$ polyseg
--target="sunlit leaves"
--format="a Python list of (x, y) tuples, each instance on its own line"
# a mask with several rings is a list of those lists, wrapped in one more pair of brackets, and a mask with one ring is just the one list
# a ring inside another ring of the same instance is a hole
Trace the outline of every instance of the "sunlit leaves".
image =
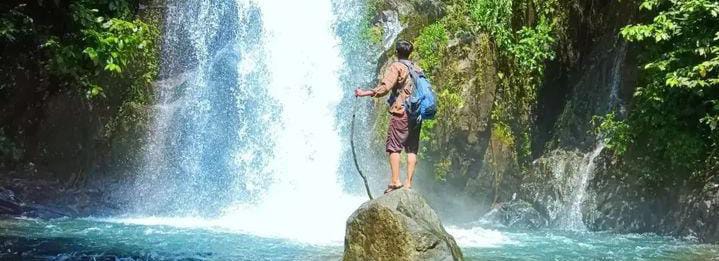
[(84, 88), (88, 97), (104, 96), (104, 89), (101, 82), (109, 77), (126, 77), (131, 83), (129, 88), (140, 88), (150, 83), (157, 68), (156, 51), (153, 47), (158, 34), (156, 29), (137, 19), (131, 19), (131, 14), (128, 3), (124, 0), (85, 1), (79, 0), (70, 4), (70, 14), (76, 30), (61, 37), (51, 37), (41, 46), (52, 54), (49, 71), (65, 79), (66, 85), (74, 85)]
[(631, 131), (630, 126), (624, 121), (619, 120), (617, 116), (613, 112), (601, 117), (596, 116), (592, 119), (592, 123), (596, 126), (596, 131), (602, 139), (607, 149), (613, 150), (616, 154), (621, 155), (627, 151), (628, 147), (634, 140)]
[(420, 57), (419, 62), (420, 66), (429, 74), (439, 65), (443, 52), (447, 45), (448, 40), (448, 36), (443, 24), (438, 22), (437, 22), (422, 29), (419, 36), (415, 39), (414, 43), (417, 55)]
[(496, 43), (499, 47), (508, 49), (512, 45), (513, 39), (513, 30), (511, 25), (512, 13), (512, 0), (479, 0), (474, 3), (471, 8), (471, 18), (477, 25), (479, 29), (489, 33), (493, 36)]
[(22, 12), (22, 10), (25, 6), (25, 4), (20, 4), (9, 10), (4, 12), (0, 13), (0, 40), (12, 42), (21, 36), (32, 32), (33, 19)]
[(628, 128), (611, 118), (606, 118), (600, 127), (610, 140), (615, 151), (622, 152), (625, 145), (631, 142), (618, 133), (629, 132), (630, 136), (641, 142), (635, 144), (637, 150), (645, 152), (657, 159), (674, 167), (694, 168), (717, 148), (719, 109), (716, 102), (719, 98), (719, 20), (716, 16), (719, 12), (719, 2), (706, 0), (644, 0), (639, 8), (654, 15), (648, 22), (627, 26), (621, 30), (621, 35), (627, 40), (635, 43), (641, 47), (640, 61), (643, 65), (640, 80), (640, 86), (635, 90), (631, 113), (626, 121)]
[(535, 73), (541, 76), (541, 72), (543, 71), (545, 61), (550, 60), (554, 58), (554, 53), (552, 48), (554, 41), (551, 35), (552, 28), (547, 21), (547, 19), (543, 19), (534, 27), (524, 27), (517, 32), (518, 38), (517, 43), (510, 46), (509, 50), (516, 58), (519, 64), (524, 70), (528, 70), (530, 74)]
[(119, 74), (123, 72), (123, 67), (127, 66), (129, 62), (137, 56), (150, 55), (144, 48), (153, 37), (149, 27), (140, 21), (134, 21), (132, 22), (113, 18), (107, 21), (98, 20), (104, 30), (84, 30), (86, 38), (94, 47), (87, 47), (84, 51), (92, 61), (104, 66), (104, 70), (113, 73)]

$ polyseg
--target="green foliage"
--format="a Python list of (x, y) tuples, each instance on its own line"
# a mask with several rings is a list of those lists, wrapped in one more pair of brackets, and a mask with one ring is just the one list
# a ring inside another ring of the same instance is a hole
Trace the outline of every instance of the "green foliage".
[[(13, 125), (4, 130), (35, 130), (42, 125), (45, 108), (49, 101), (53, 103), (67, 101), (65, 94), (70, 91), (85, 95), (88, 99), (82, 109), (92, 108), (92, 112), (82, 113), (94, 118), (80, 117), (71, 123), (88, 124), (79, 126), (85, 133), (88, 127), (120, 120), (132, 113), (146, 113), (140, 110), (124, 112), (121, 108), (129, 104), (146, 105), (152, 94), (151, 83), (158, 71), (158, 29), (137, 19), (138, 2), (133, 0), (72, 0), (68, 1), (0, 1), (0, 47), (3, 51), (0, 59), (0, 110), (6, 113), (0, 119)], [(44, 157), (42, 153), (25, 154), (24, 148), (37, 148), (40, 152), (44, 145), (28, 135), (27, 131), (4, 132), (0, 131), (0, 161), (15, 162), (25, 157)], [(110, 141), (99, 137), (98, 141), (93, 139), (90, 143), (97, 144)], [(71, 141), (85, 144), (90, 141)]]
[(634, 141), (630, 130), (630, 126), (625, 122), (618, 119), (613, 112), (603, 116), (595, 116), (592, 120), (592, 122), (596, 127), (595, 131), (601, 136), (606, 147), (607, 148), (613, 151), (618, 155), (621, 155), (625, 153), (629, 145)]
[(372, 43), (373, 44), (378, 45), (382, 43), (383, 36), (384, 32), (383, 28), (379, 26), (368, 26), (363, 28), (362, 35), (363, 39)]
[[(544, 62), (554, 58), (554, 52), (553, 48), (554, 39), (552, 35), (556, 25), (551, 19), (556, 15), (553, 11), (557, 5), (556, 1), (543, 1), (539, 4), (532, 1), (514, 3), (522, 6), (531, 3), (542, 7), (538, 14), (539, 18), (537, 23), (533, 25), (522, 25), (519, 30), (515, 30), (512, 25), (514, 11), (513, 1), (509, 0), (478, 0), (470, 2), (471, 14), (473, 31), (487, 32), (492, 36), (497, 47), (501, 54), (505, 56), (509, 62), (516, 66), (515, 68), (523, 71), (526, 76), (537, 78), (543, 71)], [(531, 85), (537, 85), (536, 81)]]
[(513, 135), (511, 130), (507, 124), (502, 122), (496, 122), (496, 123), (492, 125), (492, 134), (496, 136), (499, 141), (510, 147), (514, 146), (514, 135)]
[[(425, 74), (432, 79), (432, 72), (438, 69), (448, 42), (448, 35), (442, 23), (438, 22), (430, 25), (422, 29), (419, 36), (414, 41), (415, 52), (412, 52), (419, 65), (423, 69)], [(437, 92), (438, 106), (438, 111), (448, 111), (452, 108), (457, 108), (462, 106), (462, 100), (460, 96), (452, 92), (448, 88)], [(427, 121), (423, 123), (420, 139), (424, 141), (431, 141), (430, 137), (436, 125), (435, 121)], [(418, 55), (419, 59), (416, 58)]]
[[(104, 89), (101, 82), (109, 78), (124, 78), (134, 82), (128, 87), (133, 92), (137, 92), (137, 88), (145, 88), (154, 78), (158, 68), (155, 41), (158, 37), (158, 30), (137, 19), (133, 20), (124, 20), (120, 18), (108, 18), (89, 2), (79, 1), (71, 5), (71, 15), (75, 25), (80, 31), (65, 38), (52, 37), (43, 45), (52, 55), (49, 70), (63, 79), (66, 85), (80, 86), (84, 89), (87, 97), (105, 96)], [(118, 15), (122, 17), (129, 12), (124, 1), (109, 1), (107, 8), (114, 11), (109, 11), (109, 15)]]
[(645, 1), (641, 7), (649, 10), (666, 6), (654, 19), (652, 23), (627, 26), (620, 32), (625, 39), (636, 42), (653, 42), (658, 45), (658, 49), (667, 51), (660, 54), (655, 52), (644, 66), (645, 70), (657, 77), (662, 76), (660, 80), (668, 87), (691, 89), (698, 92), (703, 88), (715, 86), (719, 83), (719, 75), (716, 70), (719, 65), (719, 47), (716, 43), (719, 39), (718, 24), (719, 2), (703, 0), (686, 0), (682, 1), (672, 1), (662, 4), (658, 1)]
[[(463, 100), (461, 96), (457, 93), (453, 92), (448, 89), (444, 89), (438, 92), (437, 91), (438, 107), (438, 111), (443, 112), (454, 110), (463, 107)], [(428, 121), (424, 121), (422, 124), (422, 130), (420, 133), (420, 140), (427, 142), (432, 142), (431, 136), (434, 130), (437, 125), (437, 121), (433, 120)], [(452, 122), (455, 120), (451, 118), (457, 115), (446, 114), (443, 117), (442, 121)]]
[[(561, 16), (556, 12), (558, 1), (536, 1), (530, 0), (522, 1), (500, 0), (478, 0), (470, 2), (472, 18), (475, 28), (471, 31), (485, 32), (491, 35), (497, 48), (499, 66), (498, 71), (499, 89), (492, 112), (493, 124), (500, 125), (499, 130), (512, 130), (501, 132), (513, 135), (512, 143), (520, 161), (525, 163), (530, 160), (531, 148), (530, 128), (533, 123), (528, 116), (532, 114), (536, 103), (536, 94), (544, 73), (544, 65), (547, 60), (554, 59), (554, 40), (558, 30), (554, 18)], [(516, 24), (518, 17), (520, 22), (528, 12), (538, 18), (532, 23), (525, 21)], [(527, 8), (528, 4), (536, 8)]]
[(5, 13), (0, 14), (0, 40), (11, 42), (15, 41), (19, 36), (32, 32), (32, 28), (30, 26), (34, 20), (32, 18), (22, 13), (22, 9), (26, 6), (24, 5), (18, 5), (9, 10)]
[(543, 74), (544, 67), (544, 63), (548, 60), (554, 59), (554, 53), (553, 46), (554, 40), (551, 35), (553, 28), (546, 18), (542, 18), (536, 26), (532, 27), (522, 27), (516, 34), (518, 40), (508, 47), (509, 51), (513, 56), (520, 71), (521, 69), (524, 74), (530, 77), (529, 82), (537, 85), (541, 79), (540, 79)]
[(719, 114), (719, 27), (719, 2), (704, 0), (644, 0), (639, 8), (652, 14), (651, 21), (628, 26), (622, 29), (621, 34), (625, 39), (641, 46), (643, 51), (639, 61), (644, 64), (639, 86), (634, 93), (633, 108), (627, 120), (631, 134), (637, 138), (637, 150), (663, 161), (689, 169), (695, 169), (700, 166), (699, 162), (705, 159), (719, 149), (717, 145)]
[[(563, 16), (557, 11), (558, 1), (520, 0), (446, 0), (446, 15), (440, 20), (422, 29), (419, 36), (414, 40), (416, 59), (434, 81), (438, 94), (440, 122), (423, 126), (422, 139), (426, 141), (430, 151), (445, 151), (449, 149), (434, 141), (429, 137), (448, 135), (464, 121), (459, 118), (461, 106), (468, 97), (464, 94), (460, 93), (465, 82), (454, 82), (468, 79), (458, 79), (437, 74), (450, 72), (454, 65), (442, 58), (451, 52), (447, 48), (451, 38), (462, 41), (487, 35), (491, 42), (486, 48), (494, 53), (481, 54), (493, 57), (497, 71), (497, 88), (492, 109), (492, 133), (504, 143), (515, 150), (521, 163), (528, 163), (531, 159), (531, 118), (536, 102), (536, 92), (541, 83), (546, 61), (555, 58), (554, 45), (556, 36), (560, 30), (558, 19)], [(434, 159), (435, 175), (442, 177), (449, 171), (450, 162), (444, 155)], [(432, 76), (441, 76), (439, 82)], [(446, 151), (437, 153), (446, 155)]]
[(434, 170), (435, 168), (434, 175), (435, 179), (441, 181), (445, 181), (451, 170), (451, 166), (452, 166), (450, 159), (449, 159), (445, 157), (440, 160), (434, 164)]
[(366, 10), (361, 22), (361, 37), (366, 41), (372, 44), (377, 45), (381, 45), (384, 33), (384, 29), (380, 26), (372, 23), (375, 15), (382, 10), (385, 6), (384, 1), (380, 0), (366, 0), (365, 5)]
[(422, 29), (419, 36), (414, 41), (415, 50), (414, 54), (420, 56), (419, 63), (420, 67), (424, 69), (426, 74), (431, 78), (431, 72), (436, 69), (440, 63), (444, 49), (446, 49), (448, 38), (446, 31), (443, 24), (438, 22), (439, 23), (434, 23)]
[(506, 50), (510, 50), (513, 43), (513, 30), (511, 25), (512, 15), (512, 0), (478, 0), (476, 1), (469, 1), (471, 13), (471, 18), (474, 23), (473, 26), (483, 31), (491, 34), (494, 38), (495, 44), (501, 49)]

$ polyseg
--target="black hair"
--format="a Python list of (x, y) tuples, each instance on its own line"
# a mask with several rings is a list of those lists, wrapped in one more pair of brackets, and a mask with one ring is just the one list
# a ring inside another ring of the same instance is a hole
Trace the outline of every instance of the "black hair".
[(397, 57), (400, 59), (409, 59), (409, 57), (413, 50), (413, 45), (409, 41), (403, 40), (399, 40), (396, 45), (396, 49)]

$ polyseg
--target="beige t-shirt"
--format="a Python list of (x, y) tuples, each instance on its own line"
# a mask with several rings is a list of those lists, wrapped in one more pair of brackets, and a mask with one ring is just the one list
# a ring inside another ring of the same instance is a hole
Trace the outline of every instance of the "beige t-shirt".
[(391, 91), (391, 92), (396, 93), (396, 99), (393, 104), (390, 105), (389, 110), (390, 114), (401, 115), (405, 113), (404, 102), (411, 94), (413, 90), (412, 89), (411, 78), (407, 66), (399, 62), (394, 62), (386, 70), (382, 79), (376, 87), (371, 90), (374, 92), (374, 97), (380, 97), (384, 96)]

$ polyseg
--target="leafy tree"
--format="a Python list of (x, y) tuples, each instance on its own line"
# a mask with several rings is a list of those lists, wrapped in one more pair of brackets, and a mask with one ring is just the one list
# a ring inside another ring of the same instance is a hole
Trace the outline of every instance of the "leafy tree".
[[(0, 13), (0, 46), (10, 46), (29, 56), (33, 56), (54, 78), (55, 84), (64, 87), (78, 88), (90, 98), (104, 95), (102, 83), (110, 78), (121, 78), (130, 83), (126, 85), (130, 90), (149, 84), (157, 70), (156, 40), (158, 36), (157, 29), (135, 18), (136, 2), (125, 0), (75, 0), (67, 2), (57, 2), (39, 1), (35, 3), (2, 3), (8, 10)], [(5, 79), (11, 79), (13, 75), (0, 75)], [(47, 17), (46, 12), (52, 12), (53, 16)], [(37, 45), (42, 48), (36, 51)]]
[[(155, 40), (158, 36), (157, 30), (138, 19), (130, 20), (132, 16), (127, 1), (111, 0), (98, 3), (94, 1), (78, 1), (70, 5), (70, 15), (75, 25), (79, 30), (69, 37), (52, 37), (43, 45), (53, 53), (50, 65), (51, 71), (65, 79), (65, 84), (82, 86), (86, 91), (87, 97), (91, 98), (100, 95), (105, 96), (100, 81), (104, 78), (125, 76), (130, 79), (136, 79), (135, 83), (129, 85), (130, 89), (139, 88), (151, 82), (157, 70)], [(123, 71), (129, 72), (123, 75)]]
[(619, 124), (612, 118), (605, 118), (604, 126), (629, 126), (617, 129), (624, 135), (605, 128), (611, 143), (617, 145), (615, 151), (621, 154), (629, 143), (638, 153), (651, 155), (659, 162), (696, 171), (701, 162), (706, 160), (717, 151), (719, 138), (719, 88), (719, 18), (719, 2), (707, 0), (644, 0), (639, 8), (650, 14), (650, 21), (628, 26), (622, 29), (621, 34), (625, 39), (636, 44), (641, 52), (639, 59), (643, 66), (639, 85), (634, 94), (631, 111), (625, 122)]
[[(74, 91), (86, 96), (88, 108), (103, 108), (93, 113), (102, 122), (110, 118), (115, 122), (124, 116), (121, 108), (134, 104), (146, 104), (152, 95), (150, 82), (154, 79), (158, 69), (158, 55), (157, 40), (159, 36), (158, 29), (137, 19), (138, 0), (104, 0), (36, 1), (6, 0), (0, 2), (0, 106), (0, 122), (3, 126), (0, 132), (0, 169), (6, 163), (11, 165), (22, 160), (34, 141), (26, 138), (26, 129), (35, 129), (40, 122), (38, 113), (51, 96), (59, 92)], [(107, 124), (104, 133), (113, 133), (112, 124)]]
[(420, 57), (419, 64), (431, 78), (431, 73), (440, 63), (442, 56), (442, 51), (447, 47), (448, 37), (444, 25), (441, 23), (435, 23), (422, 29), (419, 36), (415, 39), (414, 44), (417, 51), (414, 53)]

